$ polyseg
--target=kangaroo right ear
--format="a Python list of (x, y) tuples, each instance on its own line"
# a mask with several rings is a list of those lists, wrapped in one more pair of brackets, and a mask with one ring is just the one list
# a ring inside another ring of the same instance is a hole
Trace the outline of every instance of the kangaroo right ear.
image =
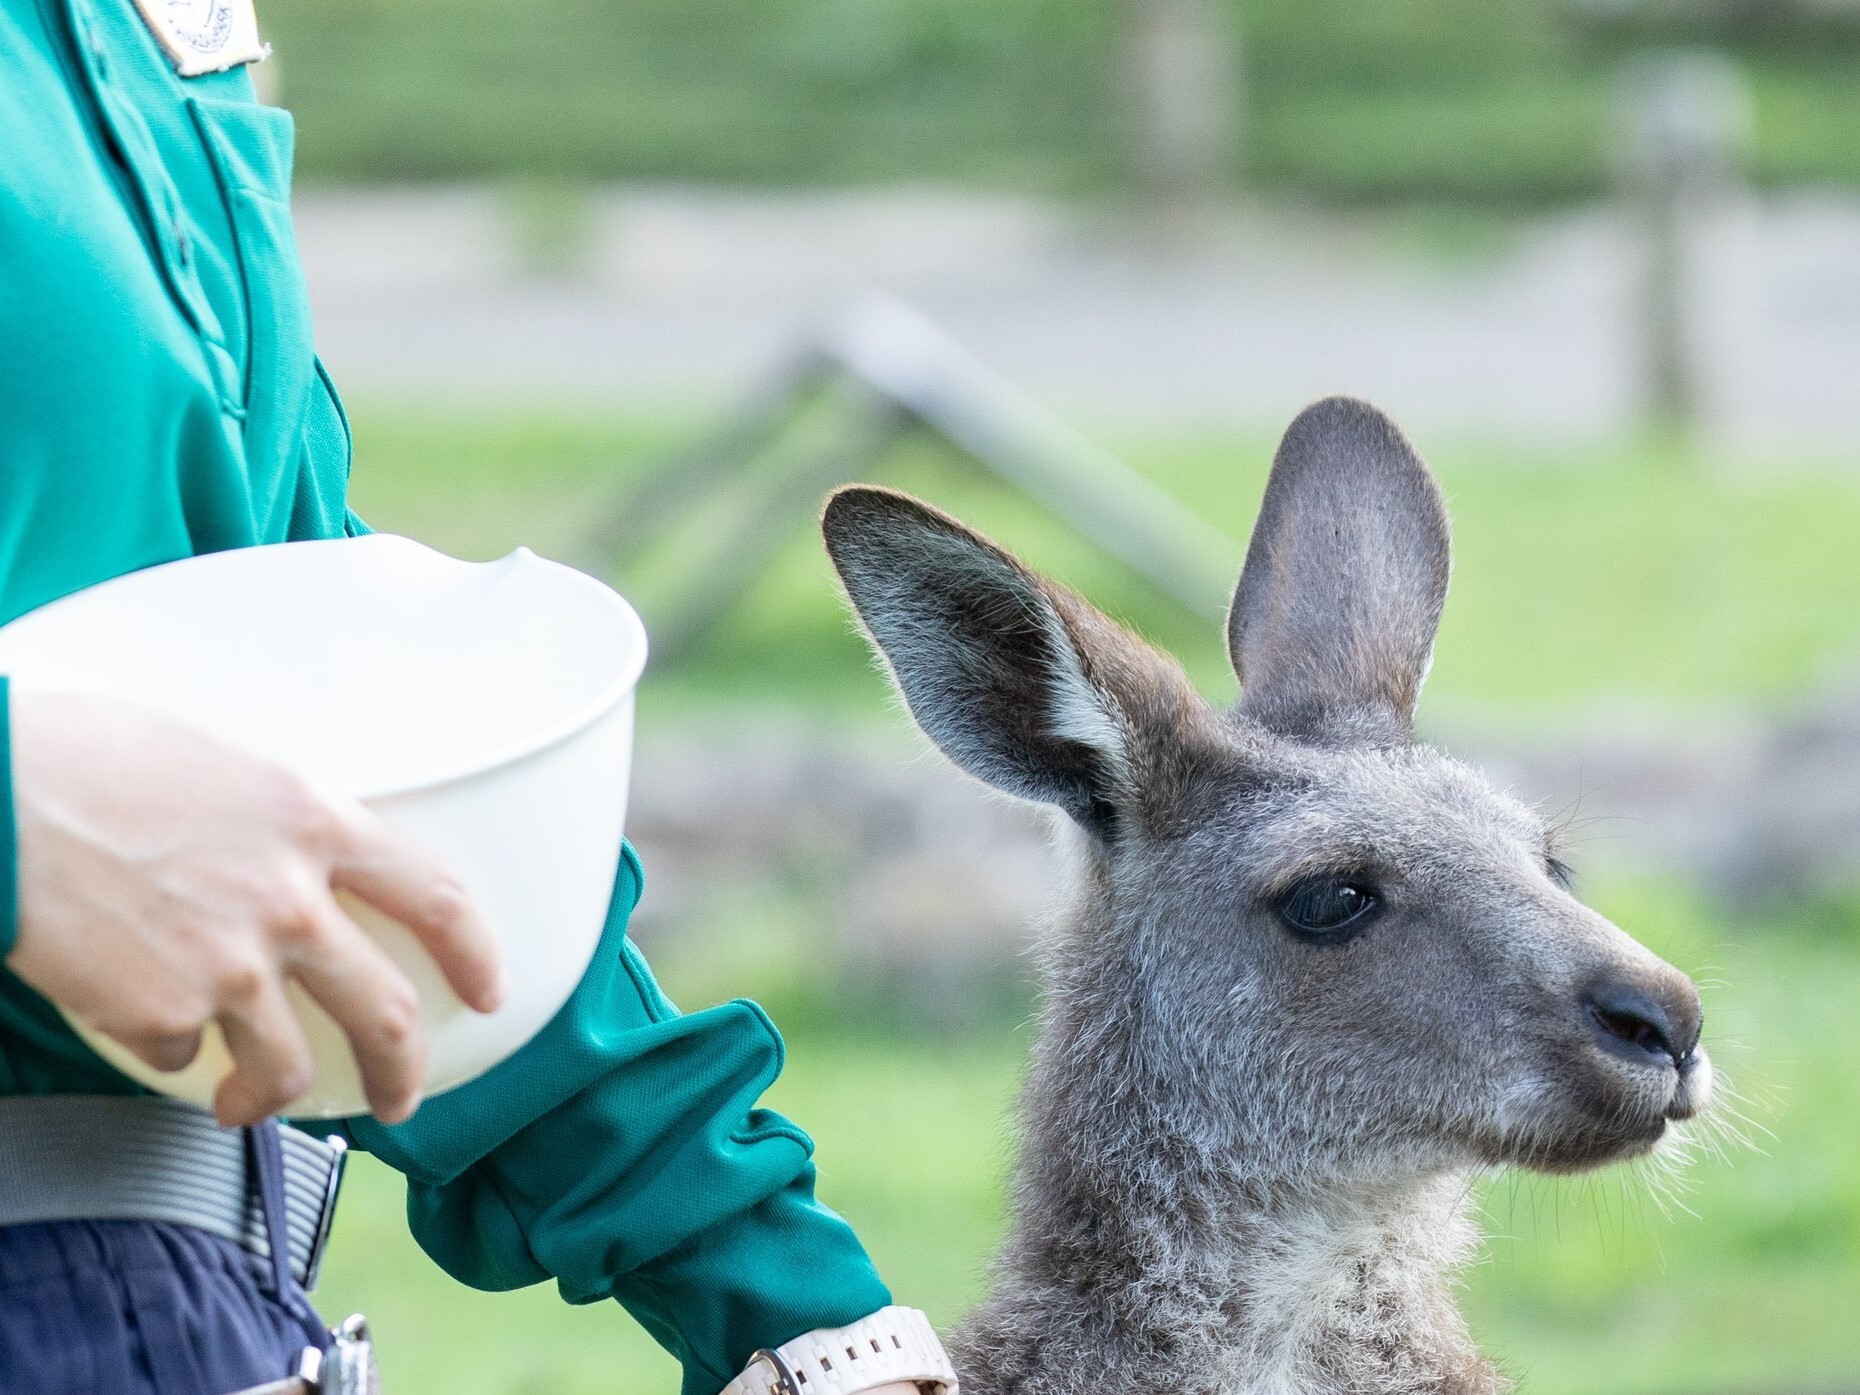
[(1431, 653), (1448, 582), (1449, 546), (1445, 505), (1430, 471), (1391, 419), (1367, 402), (1337, 396), (1312, 404), (1291, 423), (1277, 452), (1229, 618), (1229, 650), (1242, 684), (1242, 712), (1272, 730), (1307, 739), (1405, 742)]
[(1085, 611), (1083, 603), (1050, 588), (1009, 554), (947, 515), (904, 494), (868, 486), (849, 486), (831, 495), (822, 522), (826, 546), (852, 604), (918, 724), (955, 764), (1009, 794), (1059, 806), (1089, 830), (1107, 832), (1126, 755), (1125, 724), (1119, 705), (1094, 679), (1059, 606)]

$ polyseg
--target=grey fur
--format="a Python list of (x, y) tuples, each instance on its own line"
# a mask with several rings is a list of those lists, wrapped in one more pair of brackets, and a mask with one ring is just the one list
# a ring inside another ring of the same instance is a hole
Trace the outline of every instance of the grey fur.
[[(1472, 1345), (1453, 1299), (1452, 1278), (1477, 1241), (1465, 1209), (1470, 1173), (1496, 1163), (1568, 1171), (1642, 1153), (1702, 1105), (1711, 1085), (1692, 985), (1560, 887), (1545, 824), (1467, 767), (1408, 737), (1446, 582), (1446, 521), (1432, 477), (1392, 423), (1367, 404), (1334, 398), (1302, 413), (1279, 451), (1228, 629), (1245, 694), (1233, 713), (1210, 708), (1171, 661), (945, 514), (893, 492), (853, 486), (830, 499), (822, 528), (850, 598), (919, 723), (955, 762), (1003, 790), (1065, 811), (1073, 889), (1042, 947), (1043, 1015), (1024, 1098), (1012, 1223), (993, 1290), (952, 1343), (967, 1395), (1469, 1395), (1506, 1388)], [(1293, 933), (1281, 915), (1288, 891), (1312, 875), (1345, 875), (1381, 898), (1362, 933), (1316, 944)], [(1596, 1024), (1583, 997), (1600, 986), (1635, 991), (1665, 1014), (1676, 1062), (1638, 1055)]]

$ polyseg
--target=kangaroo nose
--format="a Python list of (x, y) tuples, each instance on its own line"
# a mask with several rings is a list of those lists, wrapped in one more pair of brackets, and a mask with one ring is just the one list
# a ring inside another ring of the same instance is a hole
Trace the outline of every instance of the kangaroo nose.
[(1623, 981), (1604, 981), (1584, 993), (1583, 1001), (1601, 1045), (1617, 1054), (1640, 1060), (1664, 1058), (1664, 1063), (1684, 1068), (1690, 1064), (1702, 1027), (1702, 1012), (1696, 991), (1688, 981), (1681, 979), (1676, 984), (1662, 985), (1663, 993)]

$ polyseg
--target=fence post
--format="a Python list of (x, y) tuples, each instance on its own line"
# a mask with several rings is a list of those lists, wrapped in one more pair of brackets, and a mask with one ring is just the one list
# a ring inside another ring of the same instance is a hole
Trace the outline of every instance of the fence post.
[(1223, 0), (1128, 0), (1126, 79), (1131, 116), (1131, 156), (1135, 186), (1148, 201), (1152, 214), (1164, 227), (1191, 224), (1204, 216), (1229, 183), (1229, 168), (1239, 137), (1241, 76), (1239, 35), (1232, 5)]
[(1655, 423), (1687, 435), (1697, 431), (1708, 408), (1708, 349), (1703, 329), (1701, 247), (1712, 214), (1734, 185), (1751, 137), (1751, 106), (1742, 74), (1728, 56), (1708, 51), (1669, 50), (1644, 53), (1625, 65), (1621, 87), (1621, 173), (1640, 239), (1642, 259), (1636, 320), (1647, 413)]

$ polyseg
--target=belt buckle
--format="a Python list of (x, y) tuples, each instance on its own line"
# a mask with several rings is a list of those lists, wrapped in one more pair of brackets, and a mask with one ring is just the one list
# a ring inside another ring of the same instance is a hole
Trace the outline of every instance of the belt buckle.
[(800, 1385), (795, 1373), (778, 1351), (764, 1347), (753, 1353), (748, 1363), (751, 1368), (759, 1362), (766, 1363), (775, 1373), (775, 1382), (765, 1395), (800, 1395)]
[(332, 1227), (337, 1198), (346, 1166), (348, 1148), (347, 1141), (339, 1134), (332, 1134), (322, 1141), (332, 1154), (319, 1212), (306, 1264), (302, 1287), (307, 1293), (315, 1289)]
[(322, 1354), (316, 1389), (318, 1395), (381, 1395), (381, 1380), (366, 1320), (361, 1314), (354, 1314), (331, 1331), (331, 1344)]

